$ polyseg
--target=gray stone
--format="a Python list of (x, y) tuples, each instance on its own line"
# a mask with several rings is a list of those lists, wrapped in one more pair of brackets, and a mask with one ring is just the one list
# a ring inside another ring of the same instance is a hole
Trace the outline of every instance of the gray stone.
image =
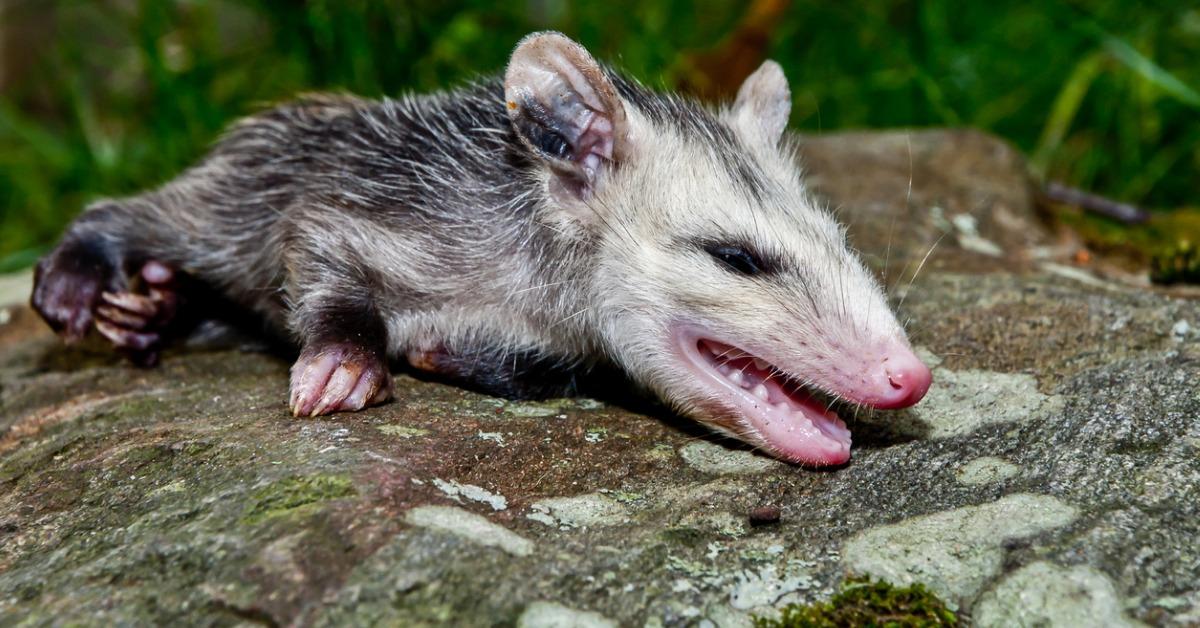
[(1004, 556), (1003, 547), (1009, 541), (1023, 539), (1070, 524), (1078, 514), (1077, 509), (1053, 497), (1023, 494), (1015, 494), (987, 504), (965, 507), (912, 518), (888, 525), (866, 530), (848, 540), (842, 552), (849, 571), (870, 575), (897, 584), (924, 583), (937, 593), (960, 603), (969, 602), (989, 580), (1000, 573)]
[(594, 612), (575, 610), (562, 605), (550, 602), (534, 602), (522, 614), (517, 623), (518, 628), (616, 628), (617, 623)]
[(1137, 625), (1124, 616), (1120, 600), (1110, 580), (1101, 573), (1088, 567), (1063, 568), (1044, 562), (1035, 562), (1009, 575), (992, 590), (982, 595), (973, 613), (975, 624), (981, 628), (1020, 626), (1038, 626), (1072, 628), (1082, 626), (1103, 626), (1115, 628)]
[(747, 570), (738, 575), (738, 579), (730, 591), (730, 606), (735, 609), (744, 610), (774, 606), (791, 593), (811, 588), (814, 583), (810, 574), (804, 568), (793, 565), (781, 574), (775, 565), (768, 565), (755, 571)]
[(527, 556), (532, 553), (535, 547), (533, 543), (481, 516), (459, 508), (436, 506), (422, 506), (410, 510), (405, 518), (407, 522), (413, 525), (452, 534), (477, 544), (488, 547), (496, 547), (516, 556)]
[(627, 508), (617, 501), (603, 494), (596, 493), (577, 496), (543, 499), (531, 505), (531, 514), (529, 518), (553, 525), (560, 525), (568, 527), (605, 526), (621, 524), (629, 520)]
[(689, 466), (706, 474), (719, 475), (732, 475), (761, 473), (780, 465), (775, 461), (748, 451), (729, 449), (718, 444), (698, 440), (680, 449), (680, 455)]
[(933, 373), (938, 384), (930, 390), (923, 402), (912, 411), (916, 419), (928, 427), (928, 435), (933, 438), (943, 438), (967, 434), (985, 425), (1050, 418), (1061, 406), (1061, 399), (1038, 392), (1036, 379), (1032, 375), (970, 370), (956, 371), (937, 367)]
[(1012, 464), (998, 457), (984, 456), (970, 461), (960, 467), (957, 473), (957, 478), (960, 483), (969, 486), (976, 486), (995, 483), (1011, 478), (1019, 473), (1019, 468)]
[(431, 479), (432, 484), (448, 496), (455, 498), (460, 497), (489, 505), (493, 510), (498, 511), (507, 509), (507, 500), (503, 495), (499, 495), (477, 486), (453, 481), (446, 481), (439, 478)]

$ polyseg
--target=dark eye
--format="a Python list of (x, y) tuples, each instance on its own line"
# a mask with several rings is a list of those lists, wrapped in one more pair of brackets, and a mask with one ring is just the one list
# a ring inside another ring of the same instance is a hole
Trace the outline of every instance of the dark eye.
[(766, 266), (758, 256), (743, 247), (734, 245), (709, 245), (704, 248), (707, 252), (731, 270), (749, 276), (753, 276), (767, 272)]

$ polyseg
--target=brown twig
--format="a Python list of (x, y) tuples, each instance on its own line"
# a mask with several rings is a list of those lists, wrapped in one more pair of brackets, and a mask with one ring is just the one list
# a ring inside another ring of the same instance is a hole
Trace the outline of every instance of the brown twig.
[(1045, 198), (1054, 202), (1078, 207), (1092, 213), (1114, 219), (1127, 224), (1140, 224), (1149, 220), (1150, 214), (1145, 210), (1134, 205), (1113, 200), (1056, 182), (1048, 182), (1044, 187)]

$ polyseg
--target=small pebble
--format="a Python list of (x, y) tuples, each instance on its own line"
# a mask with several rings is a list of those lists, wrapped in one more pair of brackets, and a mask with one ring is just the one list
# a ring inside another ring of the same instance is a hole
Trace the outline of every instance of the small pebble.
[(767, 505), (758, 507), (750, 511), (749, 516), (749, 521), (752, 526), (760, 526), (776, 524), (780, 521), (781, 515), (781, 509), (777, 506)]

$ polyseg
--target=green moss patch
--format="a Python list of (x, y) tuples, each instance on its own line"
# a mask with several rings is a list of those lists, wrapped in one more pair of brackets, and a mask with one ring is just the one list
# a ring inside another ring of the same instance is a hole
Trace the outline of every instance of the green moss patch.
[(959, 626), (958, 616), (947, 608), (946, 604), (921, 584), (901, 588), (882, 581), (873, 582), (867, 578), (852, 578), (843, 583), (841, 590), (828, 601), (806, 605), (789, 605), (781, 609), (780, 619), (754, 618), (755, 628), (835, 628), (855, 626), (872, 627), (896, 627)]
[(288, 514), (311, 504), (357, 495), (357, 493), (349, 477), (342, 475), (314, 475), (316, 476), (295, 477), (275, 482), (254, 492), (243, 516), (245, 522), (253, 524), (279, 515)]

